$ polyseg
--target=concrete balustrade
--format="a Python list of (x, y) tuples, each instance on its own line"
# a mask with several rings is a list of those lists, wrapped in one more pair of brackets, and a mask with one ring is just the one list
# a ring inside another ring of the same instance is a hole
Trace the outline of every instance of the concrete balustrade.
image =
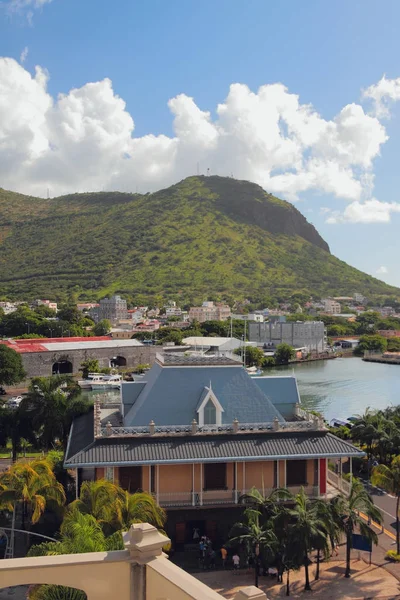
[[(120, 600), (222, 600), (222, 596), (169, 561), (162, 549), (170, 540), (151, 525), (145, 523), (132, 525), (129, 531), (123, 534), (125, 549), (121, 551), (13, 559), (0, 560), (0, 587), (10, 587), (20, 585), (43, 584), (62, 585), (82, 590), (86, 593), (88, 600), (109, 600), (114, 597)], [(239, 591), (233, 600), (267, 600), (266, 595), (256, 587), (250, 586)]]

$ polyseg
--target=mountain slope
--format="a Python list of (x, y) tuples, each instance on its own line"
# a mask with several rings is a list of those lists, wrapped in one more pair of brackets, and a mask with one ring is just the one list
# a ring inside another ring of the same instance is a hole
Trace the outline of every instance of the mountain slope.
[(297, 291), (309, 292), (318, 296), (328, 294), (351, 294), (355, 291), (376, 295), (400, 295), (400, 290), (375, 279), (347, 265), (330, 254), (328, 245), (294, 206), (266, 193), (257, 185), (227, 177), (189, 177), (170, 188), (146, 195), (111, 192), (72, 195), (46, 200), (34, 198), (0, 190), (0, 294), (23, 298), (45, 296), (62, 298), (72, 291), (82, 296), (97, 297), (117, 291), (136, 297), (150, 298), (156, 294), (170, 296), (180, 293), (186, 300), (199, 301), (211, 294), (240, 299), (244, 297), (257, 298), (284, 296)]

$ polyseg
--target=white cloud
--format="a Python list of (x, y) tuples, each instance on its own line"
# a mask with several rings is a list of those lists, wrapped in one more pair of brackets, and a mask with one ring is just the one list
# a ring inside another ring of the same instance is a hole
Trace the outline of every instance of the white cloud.
[(26, 45), (25, 47), (21, 53), (20, 58), (20, 63), (22, 64), (26, 61), (29, 51), (29, 49)]
[(4, 0), (0, 2), (0, 8), (4, 9), (8, 15), (19, 15), (25, 17), (28, 21), (30, 25), (32, 22), (34, 11), (43, 8), (43, 6), (52, 2), (52, 0)]
[[(269, 191), (295, 201), (303, 191), (332, 195), (351, 202), (343, 216), (330, 212), (331, 222), (359, 218), (357, 211), (364, 199), (370, 197), (373, 186), (373, 163), (387, 139), (385, 128), (378, 119), (365, 113), (359, 104), (347, 104), (333, 120), (325, 120), (311, 105), (301, 104), (298, 96), (291, 93), (280, 83), (264, 85), (255, 93), (244, 84), (231, 84), (225, 101), (217, 106), (216, 119), (196, 105), (195, 100), (181, 93), (167, 103), (174, 118), (174, 136), (154, 135), (134, 137), (134, 122), (122, 99), (116, 95), (109, 79), (87, 84), (53, 100), (47, 91), (47, 72), (38, 66), (34, 77), (13, 59), (1, 58), (0, 64), (0, 178), (3, 187), (43, 196), (49, 186), (53, 195), (76, 191), (107, 189), (153, 191), (197, 172), (197, 163), (204, 174), (209, 166), (213, 174), (230, 175), (258, 183)], [(18, 0), (26, 6), (42, 6), (45, 0)], [(395, 208), (380, 211), (388, 216)]]
[(387, 79), (385, 74), (378, 83), (372, 85), (363, 91), (363, 98), (370, 99), (374, 102), (374, 114), (379, 118), (388, 118), (390, 115), (390, 106), (391, 102), (398, 101), (400, 98), (400, 78), (394, 79)]
[(376, 271), (377, 274), (387, 274), (388, 272), (388, 271), (387, 267), (383, 266), (380, 266)]
[(382, 202), (374, 198), (373, 198), (364, 202), (353, 202), (348, 205), (342, 213), (339, 211), (332, 211), (326, 221), (327, 223), (332, 224), (351, 222), (356, 223), (362, 223), (366, 224), (371, 223), (386, 223), (390, 222), (391, 214), (400, 212), (400, 203), (396, 203)]

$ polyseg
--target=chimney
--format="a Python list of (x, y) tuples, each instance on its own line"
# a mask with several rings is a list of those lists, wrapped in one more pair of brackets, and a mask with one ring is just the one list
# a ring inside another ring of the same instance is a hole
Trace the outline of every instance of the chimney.
[(278, 431), (280, 427), (279, 421), (277, 417), (275, 417), (273, 421), (273, 429), (274, 431)]
[(239, 421), (238, 421), (236, 417), (233, 421), (233, 432), (236, 433), (238, 432)]
[(149, 431), (150, 435), (154, 435), (155, 431), (155, 423), (152, 419), (149, 424)]
[(191, 423), (192, 433), (192, 434), (196, 434), (197, 432), (197, 423), (196, 419), (193, 419)]

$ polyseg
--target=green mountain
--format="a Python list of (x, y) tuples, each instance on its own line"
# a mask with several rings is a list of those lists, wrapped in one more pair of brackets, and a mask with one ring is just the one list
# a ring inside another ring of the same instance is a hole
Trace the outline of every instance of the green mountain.
[(255, 184), (229, 178), (200, 176), (188, 178), (166, 189), (146, 195), (111, 192), (74, 194), (47, 200), (0, 190), (0, 294), (16, 298), (47, 297), (64, 299), (71, 293), (82, 298), (100, 297), (113, 292), (120, 292), (136, 299), (149, 300), (156, 295), (199, 301), (211, 296), (232, 299), (248, 298), (259, 302), (265, 298), (286, 297), (295, 292), (304, 292), (320, 296), (328, 294), (349, 295), (356, 291), (369, 295), (400, 296), (399, 290), (353, 268), (331, 255), (327, 244), (313, 227), (294, 206), (271, 195)]

